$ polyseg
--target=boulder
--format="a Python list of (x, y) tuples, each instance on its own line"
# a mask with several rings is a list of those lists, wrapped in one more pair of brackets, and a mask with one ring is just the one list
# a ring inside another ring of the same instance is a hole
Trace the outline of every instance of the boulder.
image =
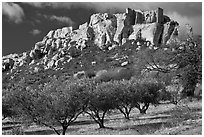
[(54, 49), (58, 49), (62, 47), (62, 40), (61, 39), (57, 39), (54, 43), (55, 43), (55, 45)]
[(41, 49), (44, 45), (44, 43), (40, 41), (41, 42), (37, 42), (35, 45), (34, 49), (39, 50), (40, 50), (40, 47)]
[(45, 46), (46, 44), (46, 46), (49, 45), (47, 46), (52, 45), (52, 43), (53, 39), (47, 39), (46, 42)]
[(72, 76), (76, 79), (79, 79), (84, 77), (85, 75), (85, 71), (80, 71), (76, 73)]
[(57, 60), (56, 59), (55, 66), (57, 67), (65, 61), (65, 60), (64, 56), (63, 58), (61, 58)]
[(71, 27), (66, 27), (62, 28), (60, 37), (63, 38), (64, 38), (71, 33), (73, 28)]
[(128, 61), (126, 61), (122, 63), (121, 64), (122, 67), (128, 65)]
[(53, 36), (53, 38), (57, 39), (60, 38), (64, 38), (71, 34), (72, 32), (72, 27), (63, 27), (65, 28), (55, 30)]
[(52, 60), (48, 62), (47, 65), (47, 69), (49, 69), (53, 68), (55, 64), (55, 60)]
[(29, 54), (31, 58), (35, 60), (40, 59), (43, 57), (43, 52), (42, 54), (41, 50), (37, 49), (32, 49), (34, 50), (31, 50), (30, 54)]
[(5, 58), (7, 59), (3, 59), (2, 66), (2, 72), (5, 72), (11, 70), (13, 68), (15, 61), (14, 60), (10, 58)]

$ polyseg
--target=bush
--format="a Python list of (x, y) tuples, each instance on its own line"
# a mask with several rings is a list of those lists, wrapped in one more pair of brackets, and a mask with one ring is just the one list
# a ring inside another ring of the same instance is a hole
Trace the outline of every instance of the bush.
[(12, 135), (24, 135), (24, 132), (22, 128), (20, 127), (16, 127), (12, 129), (11, 134)]
[(11, 91), (7, 90), (4, 90), (3, 88), (2, 93), (2, 114), (3, 118), (1, 119), (4, 119), (8, 117), (12, 117), (16, 115), (16, 112), (13, 108), (13, 104), (11, 100), (10, 99), (10, 93), (9, 92)]

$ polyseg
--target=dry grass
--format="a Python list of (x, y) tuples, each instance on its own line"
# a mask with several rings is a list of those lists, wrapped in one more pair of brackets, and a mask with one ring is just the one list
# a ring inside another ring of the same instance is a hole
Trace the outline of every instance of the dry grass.
[[(137, 109), (134, 109), (131, 114), (130, 120), (126, 120), (123, 115), (116, 111), (114, 113), (106, 115), (105, 126), (108, 128), (103, 129), (99, 129), (97, 124), (91, 119), (86, 115), (81, 115), (74, 124), (69, 127), (66, 134), (77, 135), (136, 135), (146, 135), (155, 134), (159, 135), (178, 134), (189, 134), (194, 135), (192, 134), (202, 135), (202, 101), (194, 101), (192, 102), (188, 102), (182, 103), (176, 106), (172, 104), (164, 104), (156, 106), (150, 106), (150, 107), (145, 115), (141, 115)], [(35, 125), (31, 125), (26, 127), (21, 127), (19, 131), (17, 128), (17, 132), (23, 130), (23, 133), (29, 135), (42, 135), (55, 134), (53, 131), (46, 127), (39, 126)], [(12, 126), (17, 124), (7, 124), (3, 123), (3, 134), (13, 134), (12, 130)], [(10, 125), (10, 129), (6, 129), (6, 125), (8, 128)], [(60, 130), (60, 127), (56, 128)]]

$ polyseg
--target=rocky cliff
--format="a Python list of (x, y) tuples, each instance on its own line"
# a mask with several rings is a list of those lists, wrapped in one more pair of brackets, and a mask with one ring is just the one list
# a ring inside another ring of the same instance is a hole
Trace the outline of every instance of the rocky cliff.
[(61, 29), (53, 30), (49, 31), (47, 35), (41, 41), (37, 42), (31, 50), (20, 54), (11, 54), (3, 57), (2, 70), (4, 74), (8, 74), (13, 73), (17, 74), (25, 70), (31, 73), (37, 73), (41, 71), (52, 70), (58, 71), (63, 70), (70, 73), (71, 75), (86, 72), (104, 70), (127, 66), (131, 61), (131, 56), (143, 47), (155, 48), (156, 49), (169, 41), (173, 35), (177, 35), (177, 27), (179, 24), (163, 14), (163, 9), (159, 8), (151, 11), (144, 11), (127, 8), (125, 13), (112, 14), (106, 13), (100, 13), (94, 14), (90, 17), (90, 21), (80, 25), (78, 29), (74, 30), (70, 27), (65, 27)]

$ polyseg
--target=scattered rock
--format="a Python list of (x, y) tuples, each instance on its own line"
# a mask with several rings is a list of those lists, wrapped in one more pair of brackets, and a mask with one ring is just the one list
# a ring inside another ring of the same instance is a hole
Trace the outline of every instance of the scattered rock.
[(8, 59), (4, 59), (2, 63), (2, 71), (5, 72), (13, 68), (14, 64), (14, 60), (10, 58), (6, 58)]

